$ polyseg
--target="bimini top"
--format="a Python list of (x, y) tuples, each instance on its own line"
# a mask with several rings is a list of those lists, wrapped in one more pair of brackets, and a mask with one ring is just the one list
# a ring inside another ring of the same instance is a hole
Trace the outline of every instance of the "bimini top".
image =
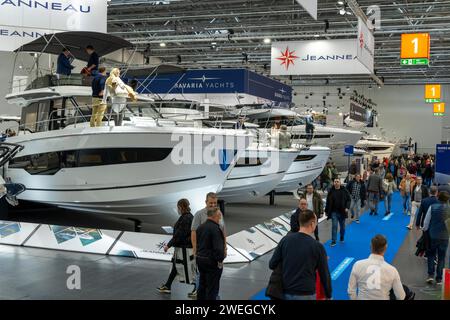
[(123, 48), (130, 48), (134, 45), (128, 41), (122, 38), (108, 34), (96, 32), (74, 31), (70, 31), (44, 35), (37, 39), (22, 46), (15, 50), (15, 52), (25, 51), (26, 52), (38, 52), (59, 55), (62, 51), (63, 47), (66, 47), (76, 59), (88, 61), (90, 56), (86, 53), (85, 49), (87, 45), (92, 45), (99, 56), (103, 56)]

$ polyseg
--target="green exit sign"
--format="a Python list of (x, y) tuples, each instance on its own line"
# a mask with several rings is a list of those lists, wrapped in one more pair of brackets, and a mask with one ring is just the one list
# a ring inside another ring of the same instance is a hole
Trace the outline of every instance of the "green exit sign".
[(444, 116), (444, 113), (434, 113), (434, 116)]
[(401, 63), (399, 63), (403, 66), (411, 66), (415, 65), (422, 66), (428, 66), (429, 64), (429, 59), (423, 58), (419, 59), (401, 59)]
[(440, 99), (425, 99), (425, 102), (428, 103), (437, 103), (441, 102)]

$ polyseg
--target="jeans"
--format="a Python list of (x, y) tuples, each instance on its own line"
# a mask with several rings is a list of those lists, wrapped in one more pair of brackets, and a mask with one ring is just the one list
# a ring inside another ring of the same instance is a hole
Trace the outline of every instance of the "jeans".
[(359, 220), (361, 208), (361, 200), (359, 199), (357, 200), (351, 199), (351, 203), (350, 210), (351, 216), (353, 216), (358, 220)]
[(403, 199), (403, 208), (405, 213), (407, 212), (411, 212), (411, 196), (410, 194), (406, 194), (402, 197)]
[(434, 262), (437, 254), (437, 258), (438, 264), (437, 262), (436, 277), (436, 281), (442, 280), (443, 271), (445, 264), (445, 259), (448, 246), (448, 239), (431, 239), (430, 248), (427, 252), (428, 264), (428, 273), (429, 277), (434, 277), (435, 273), (435, 264)]
[(222, 273), (223, 269), (219, 268), (215, 264), (208, 260), (210, 259), (205, 259), (197, 257), (197, 263), (200, 275), (199, 286), (197, 289), (197, 300), (217, 300), (219, 292), (220, 286), (220, 280)]
[(371, 211), (372, 212), (377, 213), (378, 211), (379, 194), (374, 192), (369, 192), (368, 195), (368, 199), (369, 207)]
[(419, 209), (419, 208), (421, 204), (420, 202), (412, 201), (411, 211), (410, 222), (408, 226), (412, 227), (415, 223), (416, 214)]
[(311, 295), (307, 295), (303, 296), (298, 295), (284, 294), (285, 301), (286, 300), (305, 300), (309, 301), (310, 300), (316, 300), (316, 294)]
[(176, 263), (172, 263), (172, 268), (168, 279), (165, 285), (166, 287), (170, 289), (172, 284), (174, 280), (177, 275), (177, 270), (175, 264)]
[(390, 213), (391, 212), (392, 202), (393, 193), (390, 193), (386, 195), (385, 198), (384, 202), (385, 204), (386, 213)]
[(337, 233), (338, 225), (339, 223), (340, 231), (340, 236), (341, 240), (343, 240), (345, 235), (345, 216), (342, 215), (337, 213), (338, 212), (334, 212), (331, 214), (332, 220), (332, 242), (336, 242), (337, 240)]

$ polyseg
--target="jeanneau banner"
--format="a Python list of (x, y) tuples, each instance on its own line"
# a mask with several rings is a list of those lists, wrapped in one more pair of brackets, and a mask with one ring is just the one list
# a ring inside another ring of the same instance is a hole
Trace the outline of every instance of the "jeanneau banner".
[(271, 75), (317, 75), (340, 74), (368, 74), (372, 73), (357, 59), (357, 39), (344, 39), (342, 40), (318, 40), (304, 41), (276, 42), (272, 43), (271, 60)]
[(41, 0), (0, 0), (0, 51), (13, 51), (22, 45), (42, 36), (43, 34), (48, 33), (67, 31), (88, 31), (107, 32), (107, 0), (55, 0), (51, 1)]

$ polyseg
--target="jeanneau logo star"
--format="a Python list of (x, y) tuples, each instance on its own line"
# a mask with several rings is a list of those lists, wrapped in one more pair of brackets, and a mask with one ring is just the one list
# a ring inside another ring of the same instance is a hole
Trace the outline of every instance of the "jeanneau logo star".
[(299, 58), (299, 57), (295, 55), (295, 50), (291, 51), (290, 52), (289, 48), (288, 46), (284, 52), (281, 51), (281, 56), (275, 59), (282, 61), (281, 65), (285, 65), (286, 69), (287, 71), (292, 63), (293, 66), (294, 65), (295, 65), (294, 61)]

